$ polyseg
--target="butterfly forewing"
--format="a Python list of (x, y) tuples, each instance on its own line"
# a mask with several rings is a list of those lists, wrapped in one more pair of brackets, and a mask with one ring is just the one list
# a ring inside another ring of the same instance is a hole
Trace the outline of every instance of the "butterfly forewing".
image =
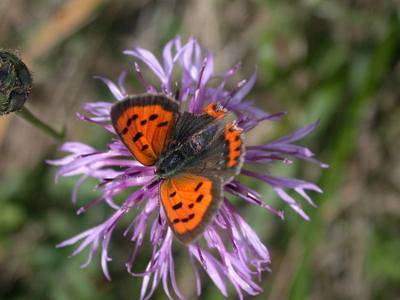
[(139, 162), (147, 166), (154, 165), (165, 148), (171, 135), (174, 124), (178, 114), (179, 107), (176, 101), (164, 95), (152, 94), (145, 94), (136, 96), (130, 96), (114, 105), (111, 110), (111, 118), (113, 126), (123, 142)]
[(194, 134), (203, 129), (212, 123), (216, 119), (204, 113), (200, 114), (194, 114), (186, 111), (180, 114), (178, 119), (177, 119), (175, 128), (171, 137), (173, 143), (171, 143), (170, 148), (175, 147), (185, 142)]
[(217, 211), (222, 199), (222, 180), (219, 176), (210, 176), (198, 175), (187, 173), (168, 178), (161, 183), (160, 188), (160, 196), (168, 221), (176, 236), (182, 243), (186, 244), (196, 240), (210, 222)]

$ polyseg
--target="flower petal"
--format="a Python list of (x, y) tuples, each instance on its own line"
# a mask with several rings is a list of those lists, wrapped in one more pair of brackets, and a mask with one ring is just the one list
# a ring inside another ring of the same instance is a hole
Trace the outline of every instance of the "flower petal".
[(131, 50), (126, 50), (125, 49), (124, 54), (128, 55), (133, 56), (143, 61), (154, 73), (159, 78), (162, 83), (166, 83), (168, 82), (168, 78), (164, 70), (161, 66), (159, 62), (153, 54), (149, 51), (145, 49), (137, 47)]

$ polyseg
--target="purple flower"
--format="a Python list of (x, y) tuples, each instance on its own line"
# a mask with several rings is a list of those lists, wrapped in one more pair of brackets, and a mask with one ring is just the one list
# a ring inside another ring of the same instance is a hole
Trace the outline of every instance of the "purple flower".
[[(78, 244), (72, 255), (76, 254), (89, 247), (88, 259), (84, 266), (89, 264), (95, 252), (100, 248), (102, 268), (106, 277), (111, 278), (107, 265), (111, 259), (108, 250), (112, 234), (120, 219), (134, 208), (139, 208), (139, 212), (123, 234), (133, 243), (132, 253), (126, 265), (128, 272), (134, 276), (142, 277), (141, 299), (150, 299), (157, 286), (161, 282), (168, 297), (184, 299), (176, 281), (172, 251), (173, 242), (179, 247), (185, 247), (175, 241), (173, 234), (167, 223), (165, 214), (160, 205), (158, 185), (153, 182), (154, 167), (146, 167), (137, 162), (118, 138), (110, 122), (110, 109), (113, 102), (94, 102), (84, 104), (83, 108), (89, 116), (78, 114), (79, 119), (100, 125), (116, 136), (110, 143), (107, 151), (100, 151), (79, 142), (68, 142), (61, 147), (61, 151), (68, 152), (67, 156), (49, 162), (59, 167), (56, 177), (80, 175), (72, 194), (73, 203), (77, 202), (77, 189), (89, 176), (100, 180), (97, 189), (101, 191), (101, 196), (78, 209), (80, 215), (96, 204), (104, 202), (114, 210), (113, 214), (101, 224), (85, 231), (74, 237), (59, 244), (58, 248)], [(123, 52), (134, 58), (134, 69), (145, 90), (151, 93), (164, 93), (173, 97), (179, 86), (178, 101), (187, 102), (189, 112), (200, 112), (208, 103), (218, 101), (227, 109), (234, 112), (237, 116), (238, 124), (246, 133), (263, 121), (278, 121), (285, 113), (269, 114), (255, 107), (246, 98), (256, 80), (256, 71), (248, 79), (239, 82), (234, 90), (227, 90), (226, 84), (240, 67), (239, 63), (224, 73), (216, 75), (213, 70), (214, 58), (211, 52), (205, 52), (194, 38), (182, 45), (181, 39), (177, 37), (166, 44), (164, 48), (161, 62), (150, 52), (141, 48), (136, 48)], [(227, 284), (231, 282), (241, 300), (244, 294), (257, 295), (263, 291), (256, 281), (262, 272), (269, 269), (270, 257), (268, 250), (255, 233), (229, 201), (225, 197), (223, 203), (211, 224), (205, 231), (200, 242), (189, 244), (186, 248), (194, 268), (197, 286), (197, 295), (201, 294), (201, 285), (198, 267), (202, 267), (225, 297), (228, 293)], [(314, 205), (307, 192), (311, 191), (322, 192), (317, 185), (305, 181), (258, 173), (248, 169), (252, 165), (268, 165), (277, 160), (289, 165), (292, 159), (297, 158), (315, 163), (322, 167), (328, 166), (313, 158), (313, 153), (308, 149), (294, 143), (315, 129), (317, 123), (313, 123), (289, 135), (265, 144), (246, 147), (245, 163), (240, 174), (265, 182), (272, 187), (279, 197), (304, 218), (309, 219), (300, 204), (285, 191), (294, 190), (310, 204)], [(252, 204), (262, 207), (283, 219), (283, 212), (277, 210), (265, 203), (260, 194), (235, 179), (225, 185), (224, 190)], [(138, 251), (144, 243), (150, 243), (153, 249), (151, 258), (145, 270), (136, 270), (134, 266)], [(125, 72), (120, 77), (117, 84), (105, 78), (100, 78), (107, 86), (118, 102), (127, 96), (124, 86)], [(160, 81), (160, 87), (152, 86), (142, 73), (140, 62), (148, 67)], [(114, 197), (132, 187), (139, 187), (120, 205), (114, 202)], [(181, 74), (179, 79), (175, 77), (176, 73)], [(149, 234), (145, 233), (150, 228)]]

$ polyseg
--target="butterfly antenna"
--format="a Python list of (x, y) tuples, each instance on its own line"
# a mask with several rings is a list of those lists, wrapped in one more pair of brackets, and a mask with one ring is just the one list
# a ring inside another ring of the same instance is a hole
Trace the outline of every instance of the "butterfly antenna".
[[(197, 103), (199, 99), (199, 97), (201, 97), (200, 93), (200, 89), (204, 73), (205, 69), (207, 65), (208, 59), (206, 56), (203, 61), (203, 63), (200, 72), (199, 77), (197, 82), (197, 86), (194, 95), (194, 99), (195, 103)], [(197, 110), (199, 105), (196, 105), (195, 110)]]

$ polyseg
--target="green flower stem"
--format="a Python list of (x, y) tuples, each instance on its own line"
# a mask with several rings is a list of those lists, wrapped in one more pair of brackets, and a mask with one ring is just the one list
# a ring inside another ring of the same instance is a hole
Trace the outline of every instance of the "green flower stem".
[(15, 113), (26, 121), (34, 126), (46, 134), (50, 136), (59, 142), (64, 140), (65, 136), (65, 130), (60, 131), (57, 131), (42, 121), (33, 114), (25, 107), (24, 107), (19, 111)]

